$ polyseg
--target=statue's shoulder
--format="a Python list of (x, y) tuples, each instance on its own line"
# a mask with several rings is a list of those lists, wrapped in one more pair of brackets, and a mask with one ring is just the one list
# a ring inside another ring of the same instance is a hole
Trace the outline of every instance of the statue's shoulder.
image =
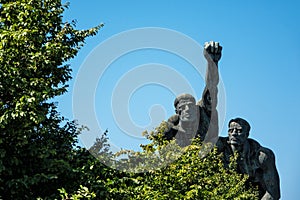
[(195, 104), (201, 107), (204, 107), (204, 104), (202, 99), (201, 99)]
[(254, 151), (258, 151), (262, 146), (261, 147), (260, 143), (253, 139), (249, 138), (247, 140), (249, 144), (251, 149)]
[(261, 166), (266, 166), (273, 163), (275, 160), (275, 156), (272, 150), (259, 144), (256, 140), (252, 139), (248, 139), (252, 153), (253, 156), (254, 154), (257, 160)]
[(196, 103), (196, 105), (199, 107), (200, 111), (202, 114), (203, 115), (210, 119), (211, 113), (211, 103), (210, 105), (209, 101), (205, 100), (205, 96)]
[(228, 141), (228, 137), (222, 137), (220, 135), (216, 144), (216, 146), (219, 152), (223, 152), (227, 146), (229, 146), (227, 142)]
[(204, 101), (203, 98), (199, 100), (196, 104), (201, 110), (208, 110), (207, 106)]
[(178, 125), (179, 121), (179, 115), (177, 114), (173, 115), (167, 120), (167, 123), (171, 124), (169, 125), (174, 125), (174, 126)]
[(166, 121), (165, 126), (166, 124), (166, 126), (163, 133), (161, 134), (163, 134), (165, 139), (169, 140), (173, 139), (173, 138), (176, 134), (178, 131), (179, 115), (176, 114), (172, 116)]

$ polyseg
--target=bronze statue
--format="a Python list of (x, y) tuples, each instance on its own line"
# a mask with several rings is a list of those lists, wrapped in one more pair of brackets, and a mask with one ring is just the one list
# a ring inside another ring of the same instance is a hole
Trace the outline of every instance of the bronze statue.
[(276, 168), (275, 161), (275, 157), (273, 152), (269, 149), (260, 145), (257, 141), (248, 138), (250, 130), (250, 126), (248, 122), (241, 118), (236, 118), (229, 121), (228, 137), (219, 137), (217, 144), (218, 151), (224, 153), (224, 160), (225, 166), (229, 164), (230, 158), (234, 153), (234, 152), (238, 153), (237, 167), (239, 172), (245, 174), (249, 174), (249, 180), (254, 186), (258, 186), (261, 200), (276, 200), (280, 198), (280, 191), (279, 176)]
[(263, 200), (280, 199), (280, 193), (279, 176), (276, 167), (274, 153), (269, 149), (260, 145), (257, 141), (248, 138), (250, 130), (250, 126), (248, 122), (241, 118), (236, 118), (229, 121), (228, 137), (218, 137), (218, 125), (217, 98), (218, 91), (217, 86), (219, 81), (218, 68), (218, 61), (220, 60), (222, 48), (217, 42), (210, 42), (205, 44), (203, 53), (207, 61), (207, 68), (205, 81), (206, 85), (202, 95), (202, 99), (196, 103), (195, 98), (189, 94), (182, 94), (175, 98), (174, 105), (176, 114), (169, 118), (167, 122), (168, 128), (164, 133), (164, 137), (169, 140), (175, 138), (177, 143), (183, 147), (189, 145), (193, 138), (198, 137), (203, 141), (211, 141), (215, 142), (219, 152), (224, 154), (224, 163), (227, 167), (234, 152), (238, 153), (237, 163), (238, 173), (249, 174), (249, 180), (254, 186), (258, 186), (260, 198)]
[(217, 103), (217, 92), (218, 94), (217, 86), (219, 81), (218, 66), (218, 61), (220, 60), (222, 48), (217, 41), (216, 43), (212, 41), (205, 43), (203, 53), (207, 61), (207, 67), (205, 81), (206, 85), (204, 90), (202, 94), (202, 99), (196, 103), (195, 99), (192, 95), (188, 94), (184, 94), (180, 95), (175, 99), (174, 104), (176, 114), (169, 118), (167, 122), (168, 128), (164, 134), (165, 138), (169, 140), (175, 138), (177, 143), (181, 146), (186, 146), (190, 144), (191, 140), (195, 137), (199, 137), (203, 141), (207, 135), (210, 136), (206, 139), (216, 139), (218, 136), (218, 114), (216, 109)]

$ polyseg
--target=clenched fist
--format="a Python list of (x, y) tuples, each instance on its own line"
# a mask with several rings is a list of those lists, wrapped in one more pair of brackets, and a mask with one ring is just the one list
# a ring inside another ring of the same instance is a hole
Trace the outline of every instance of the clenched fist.
[(204, 45), (204, 52), (203, 52), (205, 57), (207, 60), (208, 61), (212, 60), (217, 64), (221, 57), (222, 46), (220, 46), (218, 42), (210, 41), (211, 42), (206, 42)]

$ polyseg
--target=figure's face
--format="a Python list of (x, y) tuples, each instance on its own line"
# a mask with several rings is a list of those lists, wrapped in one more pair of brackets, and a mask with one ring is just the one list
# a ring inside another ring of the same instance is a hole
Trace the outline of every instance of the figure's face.
[(177, 108), (179, 116), (181, 121), (185, 121), (187, 122), (191, 121), (191, 122), (196, 120), (197, 118), (197, 109), (198, 109), (194, 102), (191, 100), (185, 99), (187, 100), (182, 100), (178, 103)]
[(247, 139), (247, 134), (245, 130), (241, 125), (235, 122), (231, 122), (229, 126), (228, 134), (229, 138), (229, 143), (232, 145), (239, 145), (237, 146), (244, 144)]

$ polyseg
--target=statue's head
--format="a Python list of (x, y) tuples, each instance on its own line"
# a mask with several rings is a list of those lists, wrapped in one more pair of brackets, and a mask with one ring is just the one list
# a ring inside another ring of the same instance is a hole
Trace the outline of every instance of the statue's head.
[(194, 121), (197, 120), (198, 111), (198, 107), (196, 104), (195, 98), (192, 95), (188, 94), (182, 94), (178, 96), (177, 96), (174, 102), (174, 105), (176, 113), (177, 114), (179, 115), (179, 119), (182, 121), (186, 121), (186, 122), (190, 121)]
[(238, 146), (244, 144), (247, 139), (249, 135), (250, 129), (251, 128), (248, 122), (245, 120), (241, 118), (230, 119), (228, 126), (228, 131), (229, 143), (232, 145), (236, 145)]

